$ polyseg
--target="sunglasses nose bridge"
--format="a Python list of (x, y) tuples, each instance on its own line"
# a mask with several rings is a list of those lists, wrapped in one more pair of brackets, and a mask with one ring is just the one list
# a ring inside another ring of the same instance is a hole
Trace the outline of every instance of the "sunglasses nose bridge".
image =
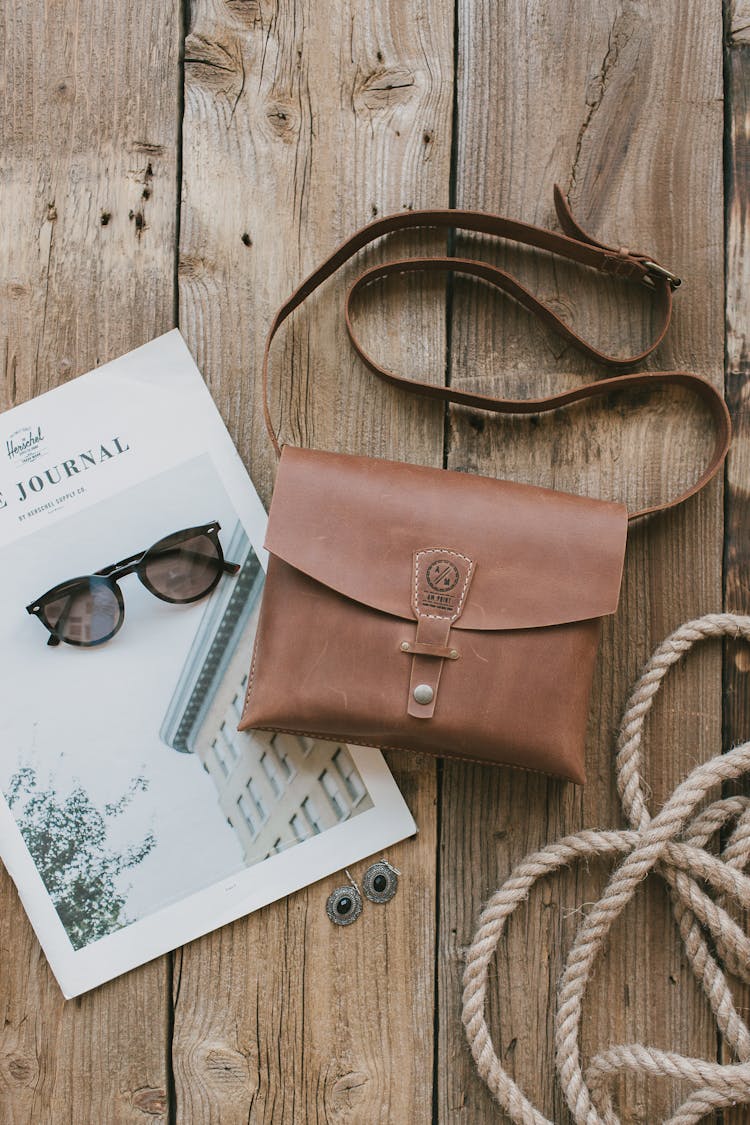
[(137, 570), (144, 560), (148, 552), (143, 551), (108, 566), (96, 572), (96, 576), (107, 577), (115, 581), (120, 578)]

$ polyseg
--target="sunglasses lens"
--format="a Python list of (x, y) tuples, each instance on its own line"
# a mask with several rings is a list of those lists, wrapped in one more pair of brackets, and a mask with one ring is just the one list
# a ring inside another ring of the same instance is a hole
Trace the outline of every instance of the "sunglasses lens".
[(114, 587), (107, 582), (93, 577), (81, 581), (51, 601), (44, 603), (43, 610), (45, 619), (61, 640), (83, 646), (96, 644), (110, 637), (121, 624), (122, 612)]
[(204, 533), (185, 539), (169, 537), (154, 546), (150, 551), (142, 567), (142, 573), (147, 585), (159, 596), (174, 602), (185, 602), (197, 599), (209, 592), (216, 583), (222, 571), (222, 562), (220, 550), (212, 539)]

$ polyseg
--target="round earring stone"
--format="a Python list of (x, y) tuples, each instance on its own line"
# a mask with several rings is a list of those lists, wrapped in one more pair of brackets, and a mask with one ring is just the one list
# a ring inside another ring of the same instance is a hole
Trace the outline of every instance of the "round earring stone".
[(326, 912), (330, 921), (339, 926), (345, 926), (349, 925), (358, 919), (362, 911), (362, 899), (359, 891), (355, 885), (346, 885), (337, 888), (330, 894), (326, 903)]
[(391, 900), (396, 893), (398, 886), (398, 871), (385, 861), (381, 860), (372, 864), (363, 875), (363, 892), (368, 900), (378, 903), (385, 903)]

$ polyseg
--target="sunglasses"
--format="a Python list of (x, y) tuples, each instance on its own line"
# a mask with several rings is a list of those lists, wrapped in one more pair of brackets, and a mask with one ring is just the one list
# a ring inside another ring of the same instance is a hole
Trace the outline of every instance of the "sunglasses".
[(124, 622), (124, 603), (118, 580), (135, 572), (144, 586), (160, 600), (175, 604), (187, 604), (201, 599), (213, 592), (223, 574), (237, 575), (240, 565), (225, 561), (218, 535), (220, 523), (213, 523), (178, 531), (160, 540), (147, 549), (89, 575), (70, 579), (52, 588), (26, 607), (28, 613), (37, 616), (50, 634), (47, 644), (54, 646), (62, 642), (77, 646), (89, 647), (105, 643), (118, 632)]

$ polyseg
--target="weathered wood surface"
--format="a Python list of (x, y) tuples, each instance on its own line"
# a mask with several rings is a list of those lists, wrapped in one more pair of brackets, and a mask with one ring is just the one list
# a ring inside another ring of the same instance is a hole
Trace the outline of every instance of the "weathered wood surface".
[[(118, 6), (96, 0), (82, 7), (71, 2), (43, 6), (10, 0), (0, 7), (0, 39), (4, 52), (0, 122), (0, 347), (3, 375), (0, 406), (10, 407), (147, 341), (173, 325), (180, 28), (178, 5), (140, 0)], [(0, 1118), (4, 1123), (139, 1122), (167, 1113), (168, 959), (162, 959), (75, 1001), (64, 1003), (12, 885), (3, 868), (0, 917)]]
[[(750, 613), (750, 428), (748, 424), (748, 398), (750, 391), (750, 317), (748, 313), (748, 284), (750, 280), (750, 228), (748, 224), (748, 194), (750, 183), (750, 5), (740, 19), (738, 10), (733, 13), (732, 30), (725, 57), (728, 128), (726, 222), (726, 394), (734, 425), (734, 441), (726, 469), (725, 585), (725, 608), (731, 612)], [(746, 740), (750, 731), (749, 656), (744, 647), (729, 643), (725, 652), (724, 691), (724, 744), (727, 749)], [(743, 1125), (747, 1110), (725, 1111), (724, 1125)], [(750, 991), (746, 988), (738, 993), (738, 1009), (745, 1014), (750, 1006)]]
[[(270, 497), (274, 467), (259, 419), (259, 352), (270, 313), (308, 269), (353, 228), (387, 211), (453, 202), (552, 224), (551, 182), (561, 180), (582, 223), (606, 239), (645, 248), (686, 277), (671, 334), (650, 367), (686, 367), (721, 383), (723, 355), (722, 36), (727, 35), (735, 133), (728, 262), (729, 393), (737, 421), (744, 423), (747, 321), (744, 306), (746, 187), (746, 4), (712, 4), (459, 0), (429, 0), (321, 5), (308, 0), (199, 0), (183, 5), (31, 5), (5, 0), (0, 275), (4, 407), (22, 401), (179, 323), (265, 500)], [(322, 911), (332, 878), (74, 1002), (63, 1004), (7, 876), (2, 881), (0, 1120), (15, 1123), (162, 1120), (189, 1122), (483, 1123), (500, 1119), (471, 1065), (459, 1021), (461, 958), (481, 902), (528, 849), (578, 826), (619, 824), (610, 747), (628, 687), (654, 644), (681, 620), (721, 606), (722, 497), (719, 483), (674, 515), (633, 531), (620, 611), (605, 629), (588, 749), (589, 786), (583, 794), (524, 775), (390, 756), (421, 833), (390, 853), (404, 874), (398, 896), (387, 908), (370, 907), (356, 926), (334, 933)], [(341, 304), (350, 268), (311, 302), (279, 340), (274, 363), (274, 411), (288, 440), (512, 477), (634, 501), (675, 490), (707, 449), (700, 418), (679, 397), (658, 395), (531, 422), (488, 421), (466, 411), (443, 412), (374, 382), (352, 358), (342, 329)], [(389, 366), (417, 376), (521, 396), (594, 377), (595, 369), (510, 303), (456, 279), (448, 335), (442, 281), (384, 287), (363, 318), (362, 337)], [(615, 933), (586, 1007), (585, 1053), (611, 1042), (639, 1040), (715, 1058), (715, 1030), (680, 950), (661, 887), (643, 893)], [(492, 974), (491, 1023), (503, 1054), (525, 1089), (557, 1123), (569, 1119), (554, 1087), (551, 1033), (556, 983), (581, 910), (603, 884), (604, 872), (592, 866), (541, 889), (518, 920)], [(650, 726), (648, 772), (657, 803), (692, 764), (721, 744), (720, 652), (714, 647), (674, 673)], [(586, 333), (621, 348), (648, 331), (648, 301), (629, 289), (589, 282), (557, 263), (466, 239), (465, 245), (514, 268)], [(747, 609), (746, 435), (742, 425), (729, 470), (726, 605)], [(653, 1125), (673, 1101), (669, 1091), (628, 1082), (618, 1093), (622, 1120)], [(746, 665), (729, 656), (724, 718), (734, 741), (747, 733)], [(394, 240), (387, 253), (441, 247), (436, 235)]]
[(750, 3), (746, 0), (728, 0), (726, 10), (726, 27), (728, 43), (733, 46), (745, 43), (750, 43)]
[[(669, 338), (648, 367), (693, 369), (721, 385), (723, 352), (722, 271), (722, 24), (718, 5), (563, 3), (464, 0), (459, 4), (457, 205), (500, 211), (549, 226), (554, 220), (550, 184), (561, 181), (583, 226), (615, 245), (639, 246), (687, 277)], [(457, 1015), (462, 951), (482, 902), (527, 852), (580, 827), (620, 825), (621, 816), (614, 786), (612, 739), (631, 682), (657, 642), (684, 619), (721, 606), (722, 501), (719, 483), (674, 515), (631, 532), (620, 610), (604, 631), (587, 756), (589, 784), (582, 793), (530, 775), (445, 765), (440, 860), (439, 1057), (452, 1062), (440, 1069), (438, 1119), (470, 1123), (493, 1119), (492, 1099), (473, 1071)], [(627, 500), (633, 506), (648, 495), (665, 497), (695, 474), (697, 451), (707, 452), (683, 399), (653, 393), (649, 398), (529, 420), (490, 421), (456, 410), (451, 423), (450, 466)], [(715, 1058), (715, 1028), (684, 958), (662, 887), (653, 886), (639, 896), (615, 930), (585, 1006), (584, 1057), (612, 1043), (643, 1042)], [(568, 1120), (552, 1064), (555, 989), (583, 907), (603, 887), (604, 869), (595, 864), (542, 886), (510, 927), (509, 940), (492, 973), (491, 1023), (499, 1050), (524, 1090), (556, 1123)], [(475, 286), (457, 284), (454, 302), (452, 382), (488, 393), (530, 396), (594, 377), (595, 367), (536, 324), (521, 310)], [(698, 654), (667, 683), (648, 733), (647, 774), (657, 803), (698, 759), (712, 755), (721, 744), (719, 647)], [(625, 355), (635, 339), (648, 337), (647, 303), (621, 285), (584, 284), (578, 272), (539, 256), (482, 248), (499, 262), (507, 262), (569, 317), (583, 334)], [(617, 1101), (623, 1120), (651, 1125), (664, 1117), (674, 1095), (662, 1084), (626, 1083)]]
[[(404, 206), (448, 205), (453, 69), (452, 8), (440, 0), (419, 0), (400, 6), (352, 3), (328, 6), (300, 0), (271, 4), (219, 4), (194, 3), (185, 48), (185, 101), (180, 269), (180, 324), (266, 501), (271, 497), (272, 455), (262, 427), (257, 377), (266, 327), (275, 309), (303, 276), (355, 227)], [(305, 1121), (416, 1122), (426, 1120), (432, 1095), (435, 932), (436, 762), (393, 755), (390, 760), (420, 828), (419, 836), (388, 853), (404, 874), (400, 892), (387, 909), (368, 908), (356, 926), (335, 931), (324, 913), (325, 898), (341, 877), (335, 877), (183, 950), (175, 984), (174, 1065), (177, 1106), (184, 1120), (292, 1125)], [(405, 404), (367, 378), (352, 357), (341, 321), (347, 270), (301, 311), (279, 341), (274, 360), (275, 411), (287, 440), (325, 448), (345, 448), (440, 465), (442, 456), (442, 417), (418, 403)], [(440, 304), (420, 315), (420, 291), (413, 289), (390, 355), (394, 363), (408, 362), (408, 343), (442, 376), (446, 343)], [(380, 336), (388, 332), (390, 304), (367, 322)]]

